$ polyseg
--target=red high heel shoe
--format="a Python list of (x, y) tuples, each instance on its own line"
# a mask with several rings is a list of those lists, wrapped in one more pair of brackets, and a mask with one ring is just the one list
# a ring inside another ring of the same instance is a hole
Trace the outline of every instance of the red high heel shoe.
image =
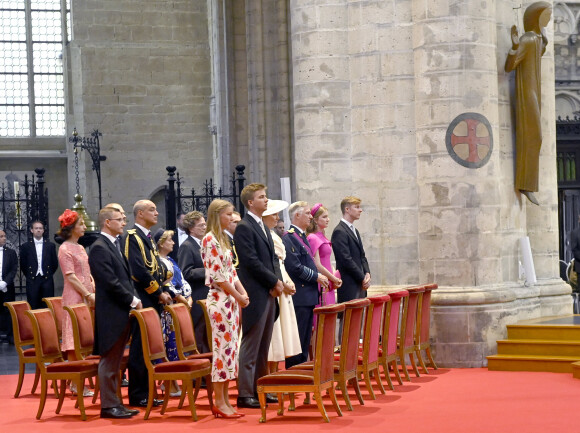
[(244, 414), (236, 413), (231, 414), (227, 414), (223, 412), (218, 408), (214, 405), (211, 409), (213, 414), (215, 418), (221, 417), (225, 419), (235, 419), (244, 416)]

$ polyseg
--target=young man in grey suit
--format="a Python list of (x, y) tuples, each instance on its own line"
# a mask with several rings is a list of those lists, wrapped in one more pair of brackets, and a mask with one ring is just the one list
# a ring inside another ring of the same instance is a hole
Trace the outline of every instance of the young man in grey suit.
[(118, 237), (122, 234), (126, 222), (120, 211), (110, 207), (105, 207), (99, 213), (99, 224), (101, 228), (101, 234), (91, 246), (89, 254), (89, 264), (95, 283), (96, 294), (95, 307), (95, 335), (94, 354), (101, 355), (98, 370), (101, 404), (101, 418), (128, 418), (140, 412), (136, 410), (132, 410), (124, 407), (116, 392), (120, 380), (119, 373), (124, 350), (130, 334), (131, 328), (129, 313), (132, 308), (143, 308), (140, 299), (136, 297), (127, 260), (122, 254)]
[(358, 197), (348, 196), (343, 199), (341, 203), (341, 209), (343, 217), (332, 233), (331, 242), (336, 262), (336, 266), (341, 275), (342, 285), (338, 291), (338, 302), (341, 303), (366, 296), (366, 290), (370, 287), (371, 279), (370, 271), (360, 235), (354, 226), (354, 222), (359, 219), (362, 212), (361, 201)]
[[(242, 328), (243, 334), (240, 347), (239, 364), (239, 378), (237, 406), (241, 408), (260, 408), (257, 397), (257, 380), (267, 374), (267, 359), (274, 323), (278, 312), (275, 300), (282, 293), (284, 286), (281, 275), (278, 258), (275, 254), (273, 241), (269, 230), (263, 225), (262, 214), (267, 208), (266, 186), (254, 183), (245, 187), (241, 193), (241, 200), (248, 211), (235, 230), (234, 239), (239, 263), (237, 271), (238, 276), (247, 292), (250, 300), (242, 315)], [(271, 403), (278, 402), (274, 396), (267, 395), (267, 401)]]

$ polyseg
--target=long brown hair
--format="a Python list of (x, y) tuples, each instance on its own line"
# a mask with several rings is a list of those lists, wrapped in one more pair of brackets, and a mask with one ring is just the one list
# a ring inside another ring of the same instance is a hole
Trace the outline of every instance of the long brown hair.
[[(323, 206), (321, 205), (317, 210), (313, 216), (313, 217), (309, 225), (306, 230), (306, 233), (309, 234), (318, 232), (318, 225), (316, 221), (324, 212), (327, 212), (327, 209)], [(324, 233), (324, 229), (322, 232)]]

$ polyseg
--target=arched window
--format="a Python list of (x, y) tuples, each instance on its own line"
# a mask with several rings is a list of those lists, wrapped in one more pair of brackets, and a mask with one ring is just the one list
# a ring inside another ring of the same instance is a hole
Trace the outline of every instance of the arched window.
[(70, 0), (0, 0), (0, 137), (52, 137), (65, 135), (65, 96), (63, 66), (63, 49), (70, 33), (68, 26), (70, 11)]

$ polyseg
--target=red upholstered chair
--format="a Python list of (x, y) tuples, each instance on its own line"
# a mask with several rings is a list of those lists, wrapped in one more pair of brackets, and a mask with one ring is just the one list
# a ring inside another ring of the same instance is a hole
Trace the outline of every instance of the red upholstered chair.
[(322, 401), (322, 393), (325, 389), (330, 395), (334, 408), (338, 415), (343, 416), (336, 398), (334, 387), (334, 358), (333, 354), (336, 322), (338, 313), (344, 311), (344, 304), (335, 304), (317, 308), (313, 311), (317, 316), (317, 329), (315, 345), (315, 351), (314, 368), (307, 370), (286, 370), (267, 375), (258, 379), (257, 390), (262, 412), (260, 422), (266, 422), (266, 393), (274, 393), (278, 395), (279, 406), (278, 415), (284, 415), (284, 404), (283, 393), (290, 393), (290, 410), (294, 410), (294, 392), (312, 392), (314, 396), (321, 414), (326, 422), (330, 422)]
[[(177, 304), (165, 305), (165, 310), (169, 312), (172, 318), (173, 329), (175, 333), (177, 350), (179, 359), (183, 360), (192, 359), (206, 359), (212, 362), (213, 356), (213, 352), (200, 353), (196, 344), (193, 322), (188, 306), (182, 303), (175, 303)], [(212, 386), (211, 377), (207, 377), (206, 382), (210, 407), (213, 406), (212, 395)], [(181, 393), (180, 408), (181, 408), (185, 398), (185, 393)]]
[(64, 312), (62, 302), (62, 297), (47, 297), (42, 299), (52, 313), (57, 327), (59, 341), (63, 340), (62, 339), (62, 319)]
[(366, 386), (372, 399), (376, 399), (370, 380), (370, 376), (373, 375), (381, 393), (385, 393), (380, 376), (379, 369), (379, 343), (383, 313), (386, 304), (390, 299), (390, 295), (382, 295), (366, 298), (370, 301), (365, 318), (362, 351), (359, 355), (357, 371), (359, 378), (363, 373)]
[(393, 370), (399, 385), (403, 384), (402, 380), (400, 376), (397, 364), (397, 339), (399, 328), (399, 321), (401, 308), (401, 304), (404, 298), (408, 297), (409, 293), (404, 290), (392, 293), (389, 293), (390, 299), (386, 306), (383, 321), (383, 327), (381, 343), (379, 354), (379, 363), (382, 367), (390, 389), (394, 389), (389, 370), (389, 365)]
[[(40, 370), (41, 390), (41, 397), (38, 412), (36, 418), (40, 420), (45, 404), (48, 384), (48, 380), (61, 381), (61, 386), (59, 394), (59, 400), (56, 411), (57, 415), (61, 410), (65, 394), (66, 382), (70, 380), (75, 384), (78, 390), (83, 390), (85, 379), (97, 376), (98, 360), (83, 360), (63, 362), (58, 334), (53, 315), (49, 309), (26, 310), (26, 313), (31, 320), (35, 347), (37, 351), (37, 366)], [(79, 392), (77, 398), (77, 404), (81, 412), (83, 422), (86, 418), (83, 397), (83, 393)]]
[[(208, 343), (208, 348), (212, 348), (213, 341), (211, 324), (207, 308), (206, 299), (201, 299), (203, 300), (198, 300), (196, 301), (200, 306), (202, 309), (204, 317), (206, 328), (206, 332)], [(241, 326), (239, 328), (241, 331)]]
[[(341, 350), (338, 356), (335, 355), (334, 368), (334, 379), (341, 390), (344, 399), (348, 410), (353, 411), (346, 385), (349, 381), (353, 386), (360, 404), (364, 406), (364, 403), (357, 378), (357, 372), (359, 356), (359, 340), (361, 333), (364, 311), (372, 301), (365, 299), (358, 299), (343, 303), (345, 307), (341, 345)], [(314, 369), (314, 361), (309, 361), (290, 368), (295, 370)]]
[[(132, 310), (130, 314), (137, 318), (141, 334), (144, 361), (148, 371), (149, 387), (148, 404), (144, 418), (148, 419), (153, 403), (156, 380), (163, 381), (166, 390), (170, 390), (170, 381), (181, 380), (184, 392), (187, 392), (192, 419), (197, 422), (195, 400), (199, 391), (201, 381), (197, 379), (195, 395), (193, 393), (193, 380), (211, 374), (211, 363), (206, 359), (181, 360), (171, 362), (167, 360), (159, 315), (152, 307), (139, 310)], [(169, 392), (165, 392), (161, 415), (165, 413), (169, 399)], [(158, 360), (162, 361), (155, 364)]]
[(424, 360), (420, 351), (425, 350), (427, 356), (430, 364), (434, 369), (438, 369), (431, 354), (430, 339), (430, 322), (431, 300), (431, 292), (439, 287), (437, 284), (429, 284), (424, 286), (425, 292), (420, 295), (420, 299), (418, 307), (417, 318), (417, 323), (415, 333), (416, 348), (415, 351), (420, 364), (426, 374), (429, 374)]
[[(5, 302), (4, 304), (10, 312), (14, 337), (14, 344), (18, 355), (19, 365), (19, 375), (17, 387), (14, 396), (16, 399), (18, 397), (22, 387), (24, 376), (26, 363), (32, 363), (36, 365), (37, 360), (35, 347), (26, 347), (34, 345), (34, 339), (31, 322), (25, 311), (30, 310), (30, 306), (28, 302), (24, 301), (17, 301), (15, 302)], [(40, 370), (36, 367), (35, 377), (31, 393), (35, 393), (40, 376)]]
[(415, 330), (419, 300), (420, 294), (424, 293), (424, 286), (417, 286), (405, 289), (410, 293), (408, 297), (404, 298), (403, 305), (403, 309), (398, 346), (398, 355), (406, 380), (411, 381), (404, 356), (408, 354), (414, 371), (417, 377), (421, 377), (420, 376), (413, 354), (415, 353)]

